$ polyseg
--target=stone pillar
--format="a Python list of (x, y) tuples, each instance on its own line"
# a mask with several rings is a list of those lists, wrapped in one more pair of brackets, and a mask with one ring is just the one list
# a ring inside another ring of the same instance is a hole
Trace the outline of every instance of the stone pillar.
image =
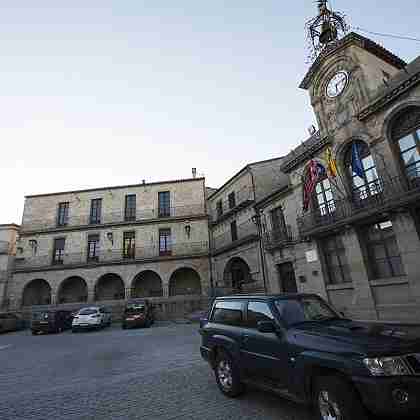
[(87, 302), (89, 303), (93, 303), (95, 300), (95, 289), (94, 285), (91, 286), (88, 282), (88, 295)]
[(169, 298), (169, 284), (167, 283), (165, 284), (163, 284), (163, 297), (167, 298), (168, 296)]
[(51, 305), (55, 305), (58, 304), (57, 297), (57, 293), (56, 293), (52, 291), (51, 294)]
[(397, 242), (403, 266), (410, 288), (410, 293), (414, 303), (420, 304), (420, 285), (419, 274), (420, 242), (415, 223), (411, 214), (407, 211), (403, 211), (395, 214), (392, 219), (393, 227)]
[(360, 319), (378, 319), (374, 298), (371, 287), (370, 286), (368, 273), (359, 239), (357, 233), (354, 228), (347, 228), (342, 237), (343, 244), (346, 251), (346, 255), (354, 288), (354, 295), (353, 306), (348, 309)]

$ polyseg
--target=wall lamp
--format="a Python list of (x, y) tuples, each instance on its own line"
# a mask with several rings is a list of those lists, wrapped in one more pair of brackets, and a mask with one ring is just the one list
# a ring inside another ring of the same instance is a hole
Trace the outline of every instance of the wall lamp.
[(113, 233), (111, 232), (107, 232), (106, 236), (109, 241), (110, 241), (112, 245), (114, 244), (113, 239)]
[(187, 237), (190, 238), (191, 230), (191, 226), (189, 225), (187, 225), (184, 227), (185, 231)]

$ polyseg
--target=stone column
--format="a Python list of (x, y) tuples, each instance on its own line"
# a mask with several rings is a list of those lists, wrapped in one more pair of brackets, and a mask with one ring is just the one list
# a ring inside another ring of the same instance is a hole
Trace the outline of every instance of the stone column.
[(165, 284), (163, 284), (163, 297), (167, 298), (168, 296), (169, 298), (169, 284), (167, 283)]
[(93, 303), (95, 300), (95, 289), (94, 285), (90, 285), (88, 282), (88, 295), (87, 302), (89, 303)]
[(346, 255), (354, 288), (354, 295), (353, 306), (349, 309), (360, 319), (378, 319), (374, 298), (369, 281), (368, 273), (359, 239), (357, 233), (354, 228), (347, 228), (342, 236), (343, 245), (346, 251)]
[(401, 211), (396, 213), (392, 219), (393, 227), (397, 242), (404, 270), (410, 287), (410, 291), (413, 303), (420, 304), (420, 290), (419, 269), (420, 265), (419, 261), (420, 257), (420, 242), (415, 223), (411, 214), (407, 211)]

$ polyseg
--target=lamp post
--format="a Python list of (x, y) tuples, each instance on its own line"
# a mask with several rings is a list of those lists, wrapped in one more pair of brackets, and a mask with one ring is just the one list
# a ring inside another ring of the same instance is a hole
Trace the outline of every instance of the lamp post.
[(266, 217), (262, 211), (260, 211), (256, 210), (256, 214), (251, 218), (253, 222), (257, 227), (259, 240), (260, 255), (262, 266), (262, 273), (263, 279), (264, 293), (267, 293), (266, 275), (265, 262), (265, 256), (263, 248), (262, 240), (263, 240), (261, 219)]

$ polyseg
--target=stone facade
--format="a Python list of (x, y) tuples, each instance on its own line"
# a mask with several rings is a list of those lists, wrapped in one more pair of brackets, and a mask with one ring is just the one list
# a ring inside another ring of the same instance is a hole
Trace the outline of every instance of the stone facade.
[[(162, 297), (186, 295), (205, 295), (209, 293), (209, 237), (204, 178), (185, 180), (49, 194), (26, 197), (12, 280), (7, 291), (11, 308), (41, 304), (61, 304), (121, 299), (132, 297)], [(98, 207), (97, 199), (101, 200), (99, 210), (92, 210)]]
[[(280, 191), (270, 200), (259, 204), (268, 218), (270, 209), (281, 206), (286, 224), (299, 231), (297, 238), (287, 235), (267, 235), (266, 249), (272, 291), (281, 291), (284, 280), (290, 277), (279, 274), (279, 265), (288, 262), (292, 264), (297, 290), (301, 292), (315, 292), (325, 297), (339, 309), (355, 317), (367, 319), (416, 320), (420, 314), (420, 285), (418, 277), (420, 249), (419, 230), (419, 169), (409, 176), (396, 140), (391, 133), (405, 123), (405, 135), (420, 128), (420, 59), (415, 60), (407, 66), (400, 59), (368, 39), (352, 33), (319, 57), (309, 71), (301, 86), (309, 91), (312, 105), (321, 130), (286, 156), (281, 169), (291, 177), (289, 191)], [(310, 201), (310, 209), (302, 214), (303, 187), (308, 178), (308, 168), (311, 161), (328, 171), (327, 147), (330, 147), (337, 164), (339, 173), (322, 186), (320, 179)], [(361, 158), (365, 178), (355, 179), (350, 170), (353, 142), (364, 153)], [(328, 98), (327, 87), (336, 72), (345, 72), (348, 79), (342, 93)], [(409, 164), (414, 166), (420, 145), (413, 148)]]

